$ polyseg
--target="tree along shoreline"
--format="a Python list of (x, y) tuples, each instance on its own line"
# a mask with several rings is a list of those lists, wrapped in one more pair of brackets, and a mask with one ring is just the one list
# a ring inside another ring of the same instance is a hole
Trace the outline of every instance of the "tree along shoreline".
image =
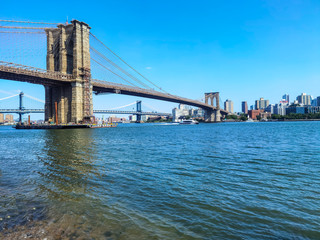
[[(261, 117), (259, 116), (257, 116), (257, 121), (267, 121), (265, 120), (272, 121), (320, 121), (320, 113), (311, 113), (305, 114), (295, 113), (291, 113), (286, 115), (272, 114), (270, 118), (265, 119), (261, 119)], [(248, 119), (247, 115), (245, 114), (241, 114), (240, 116), (234, 115), (229, 115), (227, 116), (227, 120), (242, 121), (247, 121)]]

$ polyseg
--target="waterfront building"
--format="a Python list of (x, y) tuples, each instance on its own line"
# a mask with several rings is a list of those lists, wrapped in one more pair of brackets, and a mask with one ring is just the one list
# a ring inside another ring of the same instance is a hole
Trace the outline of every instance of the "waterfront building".
[(294, 113), (295, 114), (305, 114), (305, 107), (297, 106), (289, 106), (286, 110), (286, 114)]
[(224, 110), (229, 111), (227, 112), (233, 113), (233, 102), (231, 100), (227, 99), (224, 103)]
[(199, 108), (198, 109), (194, 109), (192, 110), (192, 114), (189, 115), (193, 118), (204, 118), (205, 113), (203, 109)]
[(189, 109), (183, 104), (179, 104), (178, 108), (174, 108), (172, 111), (173, 120), (174, 122), (178, 122), (179, 120), (180, 119), (184, 117), (189, 116)]
[(9, 123), (14, 123), (13, 116), (14, 115), (8, 114), (5, 116), (5, 118), (4, 122)]
[(3, 124), (4, 122), (4, 114), (0, 113), (0, 124)]
[(117, 122), (125, 122), (126, 120), (126, 118), (119, 118), (115, 116), (112, 116), (108, 117), (107, 121), (110, 123)]
[(276, 107), (272, 104), (269, 104), (265, 109), (265, 111), (270, 113), (273, 114), (274, 114), (274, 107)]
[(282, 115), (286, 115), (286, 109), (287, 109), (289, 105), (288, 103), (284, 103), (280, 102), (279, 104), (275, 104), (274, 109), (274, 114)]
[(248, 114), (248, 106), (246, 101), (243, 101), (241, 105), (242, 105), (242, 112), (246, 114)]
[(302, 93), (301, 95), (297, 96), (297, 98), (296, 98), (299, 104), (306, 105), (311, 105), (311, 95), (307, 95), (306, 93)]
[(260, 115), (261, 119), (266, 119), (264, 120), (271, 118), (271, 114), (272, 116), (271, 112), (260, 112), (259, 117)]
[(320, 106), (309, 106), (305, 107), (305, 113), (319, 113), (320, 111)]
[(311, 106), (317, 106), (317, 98), (315, 98), (311, 100)]
[(251, 120), (256, 120), (258, 115), (264, 110), (249, 110), (248, 112), (249, 118), (253, 119)]
[(264, 98), (260, 98), (260, 99), (255, 101), (255, 110), (264, 109), (268, 106), (269, 106), (269, 100), (264, 100)]

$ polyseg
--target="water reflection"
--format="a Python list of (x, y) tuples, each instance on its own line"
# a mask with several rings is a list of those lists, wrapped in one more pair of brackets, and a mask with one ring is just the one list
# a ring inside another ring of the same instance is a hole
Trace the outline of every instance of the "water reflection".
[(64, 201), (68, 200), (77, 201), (85, 195), (93, 194), (92, 188), (94, 187), (93, 179), (94, 179), (100, 176), (98, 167), (94, 164), (96, 160), (95, 143), (92, 137), (92, 132), (88, 129), (73, 129), (75, 130), (58, 131), (46, 131), (43, 155), (39, 156), (39, 162), (43, 164), (43, 168), (37, 173), (41, 175), (40, 189), (47, 192), (50, 199), (62, 200)]
[(96, 149), (96, 144), (93, 136), (93, 131), (89, 129), (74, 129), (76, 130), (54, 131), (46, 131), (43, 155), (39, 156), (39, 161), (43, 166), (38, 173), (41, 177), (38, 183), (40, 194), (46, 194), (49, 205), (47, 219), (51, 225), (46, 231), (58, 237), (77, 238), (80, 236), (91, 236), (103, 234), (106, 230), (100, 226), (99, 221), (103, 219), (103, 215), (98, 206), (101, 206), (101, 197), (98, 197), (99, 182), (101, 178), (102, 169), (97, 163), (98, 159)]

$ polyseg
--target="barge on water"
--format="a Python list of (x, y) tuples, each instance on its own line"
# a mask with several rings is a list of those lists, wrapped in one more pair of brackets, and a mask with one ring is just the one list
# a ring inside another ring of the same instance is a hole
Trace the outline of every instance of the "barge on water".
[(19, 124), (14, 125), (13, 128), (18, 129), (69, 129), (88, 128), (106, 128), (117, 127), (117, 124), (112, 123), (104, 124), (29, 124), (31, 125)]

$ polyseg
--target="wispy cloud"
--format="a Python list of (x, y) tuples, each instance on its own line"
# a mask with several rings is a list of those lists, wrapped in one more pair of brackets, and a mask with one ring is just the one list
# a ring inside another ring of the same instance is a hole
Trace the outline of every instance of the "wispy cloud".
[(5, 90), (0, 90), (0, 93), (3, 93), (9, 95), (15, 94), (13, 92), (3, 91)]
[(147, 67), (145, 68), (149, 70), (153, 68), (149, 66), (150, 67)]

